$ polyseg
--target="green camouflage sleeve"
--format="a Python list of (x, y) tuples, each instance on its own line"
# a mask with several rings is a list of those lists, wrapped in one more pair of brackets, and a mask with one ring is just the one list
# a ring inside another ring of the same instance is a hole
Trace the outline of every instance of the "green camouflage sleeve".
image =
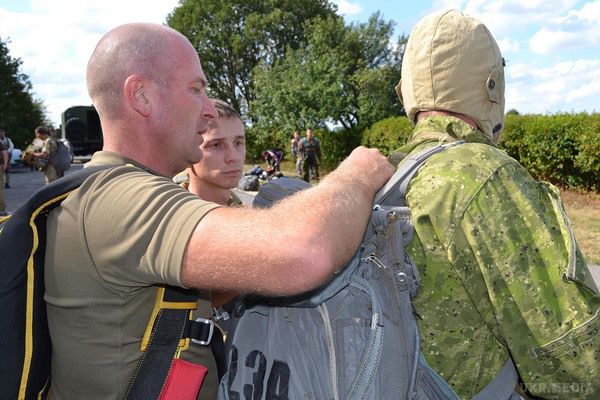
[(600, 399), (600, 302), (595, 285), (575, 241), (556, 189), (548, 184), (535, 182), (521, 166), (514, 162), (504, 164), (491, 175), (469, 202), (459, 226), (453, 231), (448, 250), (450, 260), (479, 311), (500, 341), (505, 343), (517, 366), (520, 375), (530, 393), (544, 398), (569, 399), (579, 398), (586, 399)]

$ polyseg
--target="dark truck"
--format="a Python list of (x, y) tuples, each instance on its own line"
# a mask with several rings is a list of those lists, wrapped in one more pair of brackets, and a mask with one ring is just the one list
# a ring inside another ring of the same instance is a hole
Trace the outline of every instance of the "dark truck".
[(61, 130), (61, 137), (68, 140), (71, 146), (72, 151), (75, 156), (86, 156), (91, 155), (95, 152), (101, 150), (103, 143), (103, 138), (102, 131), (98, 114), (93, 106), (74, 106), (69, 108), (62, 113)]

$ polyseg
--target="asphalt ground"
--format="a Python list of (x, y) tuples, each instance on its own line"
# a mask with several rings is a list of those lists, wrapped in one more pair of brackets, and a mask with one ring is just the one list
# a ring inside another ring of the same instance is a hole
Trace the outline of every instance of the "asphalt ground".
[[(31, 171), (29, 167), (20, 165), (21, 166), (12, 166), (10, 172), (10, 183), (11, 187), (5, 190), (5, 197), (7, 205), (7, 211), (12, 212), (17, 208), (37, 189), (44, 185), (44, 177), (42, 172), (38, 171)], [(235, 192), (243, 203), (247, 205), (251, 204), (256, 192), (247, 192), (235, 189)], [(591, 265), (590, 269), (598, 286), (600, 287), (600, 266)], [(70, 174), (83, 167), (83, 162), (77, 162), (72, 164), (70, 169), (66, 171), (66, 175)]]

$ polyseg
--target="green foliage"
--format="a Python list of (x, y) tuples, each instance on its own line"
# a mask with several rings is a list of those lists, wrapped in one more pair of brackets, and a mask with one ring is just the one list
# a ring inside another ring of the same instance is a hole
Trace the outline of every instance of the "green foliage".
[(590, 115), (586, 113), (570, 114), (563, 113), (552, 115), (507, 115), (505, 129), (502, 135), (500, 146), (516, 159), (537, 179), (545, 180), (564, 187), (570, 187), (586, 190), (600, 190), (600, 114), (596, 113)]
[(262, 161), (261, 152), (271, 147), (279, 148), (284, 150), (284, 159), (290, 160), (290, 144), (292, 133), (276, 129), (267, 129), (254, 126), (246, 129), (246, 158), (249, 163), (257, 163)]
[(0, 127), (4, 128), (8, 137), (10, 137), (16, 147), (23, 148), (32, 140), (34, 130), (36, 126), (43, 124), (47, 121), (43, 104), (39, 100), (34, 99), (31, 91), (32, 87), (28, 76), (20, 71), (22, 62), (19, 58), (11, 58), (8, 43), (0, 38)]
[(300, 2), (287, 0), (181, 0), (179, 5), (167, 18), (168, 25), (185, 35), (194, 45), (198, 51), (204, 71), (209, 81), (209, 95), (226, 101), (245, 114), (249, 104), (254, 98), (254, 86), (253, 69), (260, 63), (271, 66), (283, 57), (288, 48), (297, 49), (305, 45), (304, 25), (309, 19), (336, 16), (336, 6), (326, 0), (305, 0)]
[(400, 62), (404, 39), (395, 47), (389, 45), (394, 23), (384, 21), (375, 13), (367, 23), (347, 26), (339, 16), (311, 20), (306, 26), (307, 46), (297, 49), (289, 49), (284, 58), (273, 65), (261, 64), (255, 71), (256, 99), (251, 103), (252, 119), (262, 126), (285, 128), (291, 131), (295, 128), (336, 126), (346, 130), (365, 127), (380, 119), (393, 115), (401, 115), (403, 111), (397, 99), (393, 88), (400, 75)]
[(336, 168), (338, 164), (350, 154), (352, 150), (360, 145), (361, 135), (361, 131), (357, 128), (352, 129), (348, 129), (331, 131), (325, 130), (314, 133), (318, 138), (320, 140), (322, 153), (322, 165), (325, 170), (332, 170)]
[(407, 117), (392, 117), (377, 122), (363, 132), (361, 144), (368, 147), (377, 148), (385, 155), (389, 155), (407, 142), (412, 133), (413, 126)]

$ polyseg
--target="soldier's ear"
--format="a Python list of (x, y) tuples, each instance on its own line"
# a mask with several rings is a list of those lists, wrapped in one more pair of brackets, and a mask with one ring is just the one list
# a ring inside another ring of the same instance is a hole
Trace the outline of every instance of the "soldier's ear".
[(150, 89), (149, 82), (139, 75), (131, 75), (126, 80), (123, 88), (126, 101), (128, 106), (144, 117), (148, 117), (151, 112)]

